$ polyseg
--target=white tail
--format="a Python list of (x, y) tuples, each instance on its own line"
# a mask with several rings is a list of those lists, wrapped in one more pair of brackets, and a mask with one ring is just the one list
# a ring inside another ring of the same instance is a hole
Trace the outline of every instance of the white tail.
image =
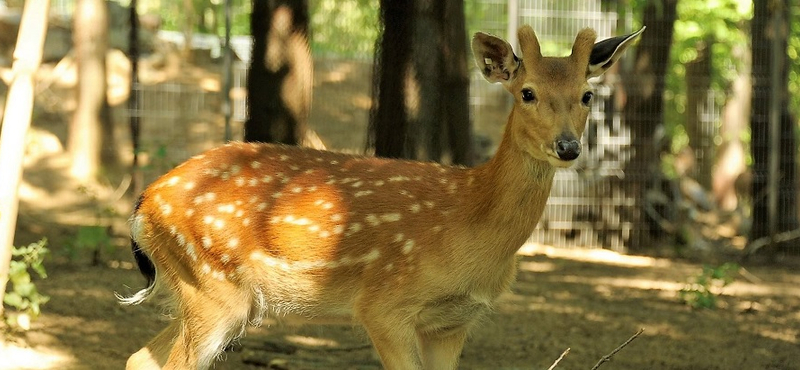
[(437, 164), (363, 157), (285, 146), (233, 143), (196, 156), (160, 178), (144, 192), (132, 217), (132, 238), (137, 262), (151, 284), (126, 302), (139, 303), (158, 286), (172, 292), (176, 321), (127, 361), (129, 369), (159, 368), (180, 369), (208, 368), (227, 342), (241, 335), (248, 323), (256, 323), (266, 314), (289, 320), (341, 321), (354, 319), (365, 327), (386, 369), (455, 369), (469, 329), (509, 287), (515, 276), (515, 254), (536, 226), (547, 199), (556, 167), (568, 167), (578, 155), (592, 94), (586, 79), (602, 74), (643, 31), (595, 43), (595, 32), (588, 29), (579, 32), (569, 58), (542, 57), (534, 31), (528, 25), (519, 30), (522, 59), (515, 56), (508, 42), (479, 32), (471, 42), (477, 63), (489, 82), (501, 82), (516, 99), (498, 152), (488, 163), (476, 168), (445, 167)]

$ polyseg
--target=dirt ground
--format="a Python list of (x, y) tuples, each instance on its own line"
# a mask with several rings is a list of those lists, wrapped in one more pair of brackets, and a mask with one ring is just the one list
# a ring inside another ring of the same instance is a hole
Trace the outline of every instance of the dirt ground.
[[(780, 266), (751, 265), (721, 292), (721, 308), (714, 310), (691, 309), (680, 302), (677, 293), (689, 278), (701, 272), (702, 264), (641, 256), (624, 256), (601, 250), (567, 250), (531, 244), (520, 250), (518, 282), (498, 303), (495, 312), (476, 328), (463, 351), (460, 369), (547, 369), (566, 348), (572, 349), (555, 369), (588, 369), (641, 328), (645, 332), (600, 368), (605, 369), (800, 369), (800, 264), (787, 262)], [(128, 357), (157, 333), (169, 321), (153, 303), (132, 307), (119, 306), (114, 294), (135, 292), (144, 284), (126, 245), (125, 215), (129, 212), (130, 198), (116, 200), (113, 190), (98, 186), (96, 199), (112, 199), (118, 215), (111, 220), (116, 247), (103, 251), (101, 265), (92, 266), (85, 251), (70, 255), (67, 247), (81, 224), (92, 223), (97, 202), (79, 191), (67, 174), (68, 159), (48, 137), (64, 143), (63, 122), (46, 124), (40, 120), (36, 125), (42, 140), (35, 140), (26, 164), (17, 240), (20, 245), (47, 235), (53, 255), (47, 265), (49, 278), (37, 281), (38, 289), (51, 298), (29, 332), (5, 333), (7, 345), (0, 349), (0, 369), (121, 369)], [(215, 369), (380, 369), (364, 331), (356, 325), (290, 328), (268, 323), (248, 331), (247, 336), (230, 347)], [(320, 64), (316, 67), (314, 127), (325, 142), (341, 149), (358, 150), (369, 101), (362, 67)], [(499, 127), (480, 123), (478, 129), (495, 138)], [(325, 104), (342, 100), (352, 104)]]

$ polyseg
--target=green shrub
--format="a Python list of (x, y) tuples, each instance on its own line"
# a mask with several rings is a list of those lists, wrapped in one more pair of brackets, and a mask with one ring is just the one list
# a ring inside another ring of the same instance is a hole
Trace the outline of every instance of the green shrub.
[(12, 314), (6, 311), (5, 320), (9, 326), (25, 330), (29, 329), (30, 321), (39, 315), (41, 306), (49, 300), (47, 296), (40, 294), (31, 278), (30, 269), (43, 279), (48, 276), (42, 262), (50, 252), (46, 246), (48, 240), (44, 238), (25, 247), (13, 247), (9, 273), (9, 283), (3, 299), (3, 304), (16, 309)]
[(679, 291), (679, 296), (683, 303), (694, 308), (700, 308), (713, 309), (717, 307), (718, 301), (718, 297), (722, 289), (734, 281), (734, 275), (738, 272), (740, 267), (734, 263), (727, 263), (714, 267), (708, 265), (704, 266), (702, 272), (690, 279), (683, 289)]

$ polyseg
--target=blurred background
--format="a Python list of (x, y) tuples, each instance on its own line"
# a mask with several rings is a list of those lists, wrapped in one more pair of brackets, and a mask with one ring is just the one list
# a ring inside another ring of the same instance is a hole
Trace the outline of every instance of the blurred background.
[[(3, 340), (44, 348), (44, 352), (3, 356), (47, 360), (48, 349), (65, 349), (74, 368), (116, 368), (161, 326), (156, 310), (122, 310), (109, 292), (142, 284), (130, 257), (127, 219), (137, 195), (152, 181), (191, 156), (231, 140), (278, 142), (353, 153), (477, 166), (494, 155), (512, 105), (512, 97), (500, 86), (487, 83), (474, 65), (468, 42), (475, 31), (490, 32), (516, 45), (516, 28), (527, 23), (536, 31), (545, 55), (566, 56), (578, 31), (588, 26), (596, 30), (600, 40), (648, 27), (640, 39), (607, 74), (593, 81), (595, 96), (577, 165), (557, 172), (545, 214), (521, 254), (519, 287), (499, 305), (498, 329), (485, 329), (474, 341), (481, 351), (466, 349), (464, 362), (478, 369), (491, 354), (523, 367), (534, 355), (543, 369), (551, 362), (549, 349), (571, 347), (607, 352), (645, 322), (651, 337), (638, 355), (629, 356), (627, 368), (667, 368), (658, 358), (673, 362), (674, 368), (796, 368), (798, 298), (796, 269), (800, 247), (798, 216), (798, 147), (800, 90), (800, 2), (783, 0), (155, 0), (0, 0), (0, 153), (19, 152), (19, 163), (8, 166), (10, 155), (0, 154), (0, 287), (10, 327), (33, 329), (23, 336), (3, 335)], [(697, 314), (673, 303), (679, 300), (691, 309), (722, 307), (721, 314)], [(30, 80), (32, 100), (11, 93)], [(48, 298), (50, 315), (30, 324)], [(592, 353), (576, 353), (574, 358), (598, 358)], [(724, 338), (727, 347), (708, 352)], [(61, 364), (34, 368), (68, 368)]]

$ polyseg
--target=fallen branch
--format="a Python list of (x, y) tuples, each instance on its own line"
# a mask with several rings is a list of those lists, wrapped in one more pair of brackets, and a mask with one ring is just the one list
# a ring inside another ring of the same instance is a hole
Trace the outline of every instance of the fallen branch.
[(632, 336), (626, 341), (610, 353), (602, 357), (598, 362), (591, 370), (595, 370), (599, 368), (603, 363), (610, 361), (615, 354), (625, 347), (643, 333), (644, 329), (641, 328)]
[(547, 370), (553, 370), (568, 353), (569, 353), (570, 349), (571, 348), (567, 348), (555, 361)]
[(772, 236), (768, 236), (757, 239), (748, 244), (745, 250), (745, 256), (749, 256), (753, 254), (762, 248), (773, 243), (780, 243), (791, 240), (800, 238), (800, 228), (792, 230), (781, 232)]

